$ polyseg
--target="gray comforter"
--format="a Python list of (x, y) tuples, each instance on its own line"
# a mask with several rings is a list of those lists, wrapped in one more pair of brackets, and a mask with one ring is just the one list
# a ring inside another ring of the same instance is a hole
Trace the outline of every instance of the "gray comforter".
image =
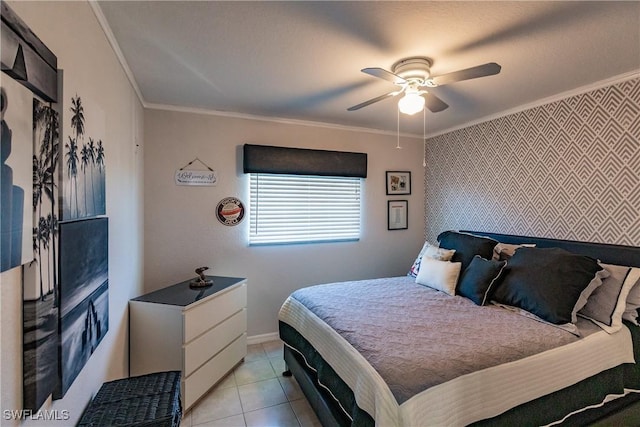
[(568, 332), (514, 313), (496, 306), (477, 306), (465, 297), (453, 297), (414, 283), (412, 278), (392, 278), (321, 285), (300, 289), (291, 295), (333, 328), (361, 353), (385, 381), (399, 404), (424, 390), (462, 375), (516, 360), (576, 341), (580, 339)]

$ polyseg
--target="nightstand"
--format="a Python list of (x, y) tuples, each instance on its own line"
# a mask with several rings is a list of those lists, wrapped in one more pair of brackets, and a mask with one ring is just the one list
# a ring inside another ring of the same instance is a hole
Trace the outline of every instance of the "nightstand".
[(130, 300), (129, 305), (130, 349), (130, 375), (135, 376), (155, 372), (177, 370), (182, 371), (182, 400), (185, 411), (246, 357), (246, 304), (247, 298), (246, 279), (216, 276), (205, 276), (214, 281), (212, 286), (201, 288), (191, 288), (188, 280)]

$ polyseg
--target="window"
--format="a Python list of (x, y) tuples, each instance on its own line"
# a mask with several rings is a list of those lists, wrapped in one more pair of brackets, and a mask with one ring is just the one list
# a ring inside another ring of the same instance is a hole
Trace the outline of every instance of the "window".
[(250, 173), (250, 244), (266, 244), (341, 241), (358, 240), (360, 236), (361, 178), (325, 176)]

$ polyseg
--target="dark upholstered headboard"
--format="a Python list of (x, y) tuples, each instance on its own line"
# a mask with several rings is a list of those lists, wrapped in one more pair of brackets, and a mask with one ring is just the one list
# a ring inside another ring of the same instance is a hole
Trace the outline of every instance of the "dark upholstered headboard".
[(473, 234), (489, 237), (503, 243), (514, 244), (528, 243), (533, 244), (540, 248), (559, 247), (571, 252), (592, 257), (598, 259), (604, 263), (640, 267), (640, 247), (585, 242), (523, 236), (483, 232), (479, 231), (461, 230), (461, 231)]

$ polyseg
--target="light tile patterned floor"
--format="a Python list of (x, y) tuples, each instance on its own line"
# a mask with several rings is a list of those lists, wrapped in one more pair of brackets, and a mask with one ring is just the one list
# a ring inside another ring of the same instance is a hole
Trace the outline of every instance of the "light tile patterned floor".
[(248, 346), (247, 355), (244, 362), (228, 375), (183, 417), (181, 427), (215, 427), (222, 426), (245, 427), (321, 427), (320, 423), (294, 378), (281, 376), (285, 368), (283, 357), (283, 345), (280, 340)]

